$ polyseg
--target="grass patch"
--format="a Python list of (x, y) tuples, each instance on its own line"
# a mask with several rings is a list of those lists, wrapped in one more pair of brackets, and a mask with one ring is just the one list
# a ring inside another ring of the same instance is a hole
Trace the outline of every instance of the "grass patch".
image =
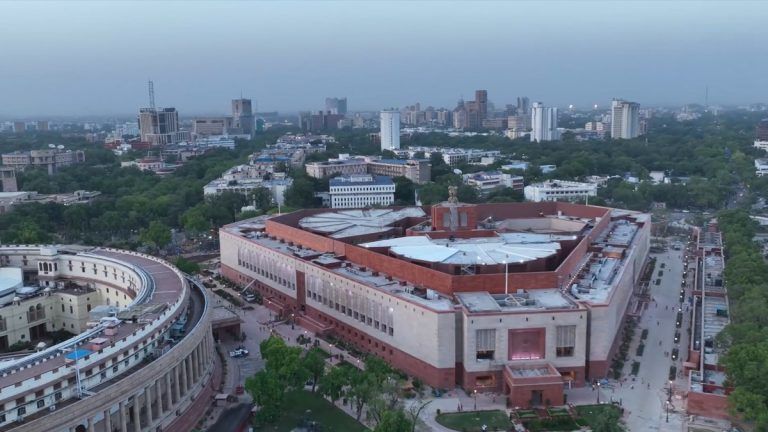
[(530, 432), (545, 431), (571, 431), (578, 430), (580, 427), (578, 423), (571, 417), (558, 417), (554, 418), (548, 419), (531, 420), (523, 423)]
[(577, 414), (584, 424), (592, 426), (597, 423), (598, 419), (604, 417), (609, 412), (613, 411), (620, 415), (621, 415), (620, 408), (614, 405), (604, 404), (602, 405), (583, 405), (574, 407)]
[(568, 410), (564, 408), (548, 408), (547, 411), (549, 415), (553, 417), (562, 416), (570, 416), (570, 414)]
[(233, 295), (226, 291), (221, 289), (218, 289), (213, 291), (216, 294), (225, 299), (236, 306), (241, 307), (243, 306), (243, 302), (241, 301)]
[(323, 398), (319, 394), (306, 391), (300, 390), (286, 393), (281, 415), (275, 423), (265, 426), (259, 425), (255, 430), (267, 432), (289, 432), (301, 426), (305, 420), (318, 422), (324, 431), (339, 431), (364, 432), (370, 430)]
[[(488, 431), (501, 430), (505, 431), (513, 427), (504, 411), (496, 410), (491, 411), (475, 411), (455, 413), (442, 413), (436, 417), (436, 421), (443, 426), (453, 430), (465, 432), (480, 432), (483, 425), (488, 426)], [(335, 430), (346, 430), (344, 429), (332, 429)]]
[(516, 410), (515, 413), (519, 419), (523, 420), (524, 419), (537, 419), (538, 417), (537, 413), (535, 411), (531, 410)]

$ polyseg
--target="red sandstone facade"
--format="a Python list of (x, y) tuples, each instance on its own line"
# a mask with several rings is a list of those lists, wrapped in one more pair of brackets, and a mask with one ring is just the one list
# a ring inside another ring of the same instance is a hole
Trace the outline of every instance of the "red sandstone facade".
[[(645, 259), (650, 222), (641, 215), (614, 214), (612, 209), (555, 202), (464, 205), (451, 209), (450, 203), (424, 209), (425, 217), (409, 217), (390, 224), (385, 231), (338, 238), (301, 228), (300, 220), (330, 211), (326, 209), (305, 210), (268, 219), (263, 225), (246, 229), (240, 222), (223, 228), (220, 233), (222, 254), (222, 276), (262, 294), (268, 307), (318, 334), (330, 334), (379, 357), (434, 387), (448, 389), (458, 385), (468, 390), (505, 392), (511, 406), (562, 404), (564, 385), (580, 386), (605, 374), (617, 345), (615, 329), (602, 328), (621, 325), (635, 276), (634, 268)], [(545, 232), (566, 231), (557, 224), (568, 224), (572, 238), (560, 240), (559, 250), (553, 255), (507, 266), (496, 262), (474, 267), (469, 275), (466, 268), (455, 264), (412, 260), (383, 248), (362, 246), (384, 238), (424, 235), (434, 239), (469, 239), (497, 237), (500, 232), (523, 232), (519, 227), (531, 223)], [(623, 284), (602, 301), (583, 302), (569, 297), (569, 288), (599, 256), (609, 256), (606, 248), (617, 254), (617, 283)], [(539, 290), (558, 292), (563, 302), (548, 306), (544, 296), (541, 304), (513, 309), (502, 303), (505, 289), (535, 299)], [(637, 228), (630, 252), (617, 252), (608, 244), (618, 219)], [(514, 332), (537, 329), (540, 341), (530, 358), (516, 358)], [(610, 338), (607, 347), (590, 347), (586, 335), (591, 325), (592, 337)], [(460, 297), (483, 299), (492, 310), (480, 312), (472, 302), (463, 304)], [(573, 332), (574, 347), (560, 347), (561, 332)], [(493, 346), (480, 349), (479, 335), (492, 331), (496, 336), (481, 343)], [(279, 276), (265, 275), (264, 267), (275, 268)], [(503, 221), (493, 227), (482, 221)], [(480, 350), (492, 360), (480, 360)], [(500, 228), (508, 220), (512, 230)]]

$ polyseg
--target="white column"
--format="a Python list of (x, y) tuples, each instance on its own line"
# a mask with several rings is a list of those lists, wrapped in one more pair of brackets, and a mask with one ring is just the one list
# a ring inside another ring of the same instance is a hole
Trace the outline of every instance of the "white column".
[(175, 402), (178, 403), (181, 397), (180, 388), (179, 375), (179, 371), (178, 367), (177, 367), (172, 368), (172, 369), (174, 376), (174, 388)]
[(165, 392), (166, 406), (166, 411), (171, 411), (173, 406), (172, 401), (172, 393), (170, 375), (170, 370), (169, 372), (165, 374), (165, 386), (166, 394)]
[(145, 406), (147, 421), (147, 428), (151, 427), (153, 422), (152, 403), (151, 394), (150, 390), (151, 386), (147, 386), (144, 393), (145, 399)]
[(104, 411), (104, 432), (112, 432), (111, 412), (111, 408)]
[(134, 432), (141, 432), (140, 417), (140, 400), (139, 395), (134, 395), (133, 400), (134, 398), (133, 405), (133, 416), (132, 414), (133, 422), (133, 426)]
[(127, 423), (127, 415), (125, 407), (125, 402), (121, 401), (119, 404), (120, 423), (121, 427), (120, 432), (128, 432)]

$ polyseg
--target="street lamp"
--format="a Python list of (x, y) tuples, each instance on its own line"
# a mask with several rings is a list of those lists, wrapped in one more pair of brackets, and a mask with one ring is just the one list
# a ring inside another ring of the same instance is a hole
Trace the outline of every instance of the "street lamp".
[(477, 390), (476, 388), (473, 392), (474, 400), (474, 411), (477, 411)]
[(666, 403), (666, 423), (670, 422), (669, 421), (669, 413), (670, 403), (668, 400)]
[(671, 403), (672, 397), (672, 389), (673, 381), (671, 380), (669, 380), (668, 395), (667, 403)]
[(331, 343), (329, 345), (329, 352), (331, 360), (333, 360), (333, 349), (334, 345), (335, 344)]
[(596, 402), (599, 406), (600, 402), (600, 388), (601, 384), (599, 380), (597, 383), (597, 400)]

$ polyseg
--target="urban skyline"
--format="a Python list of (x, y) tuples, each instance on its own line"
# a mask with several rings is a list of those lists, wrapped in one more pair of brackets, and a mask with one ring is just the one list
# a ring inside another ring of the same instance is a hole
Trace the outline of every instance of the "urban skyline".
[[(724, 15), (721, 3), (670, 3), (661, 8), (649, 3), (559, 3), (557, 9), (523, 2), (455, 4), (438, 9), (427, 3), (414, 3), (407, 12), (383, 3), (366, 3), (366, 8), (350, 8), (348, 3), (224, 3), (216, 6), (217, 22), (210, 22), (211, 4), (190, 4), (181, 18), (160, 25), (157, 18), (175, 10), (176, 3), (156, 3), (156, 14), (147, 15), (133, 3), (98, 4), (70, 2), (66, 3), (6, 3), (0, 22), (0, 39), (7, 41), (7, 55), (24, 61), (9, 62), (0, 75), (0, 91), (4, 100), (0, 115), (122, 115), (146, 104), (145, 81), (149, 77), (158, 83), (158, 103), (192, 115), (227, 112), (226, 100), (242, 95), (258, 101), (263, 110), (287, 112), (322, 109), (324, 97), (346, 95), (350, 99), (349, 111), (375, 111), (417, 99), (435, 106), (453, 106), (462, 95), (469, 100), (473, 88), (487, 89), (496, 105), (511, 101), (519, 94), (527, 94), (552, 106), (608, 104), (613, 97), (623, 97), (648, 106), (704, 102), (707, 85), (711, 104), (742, 104), (766, 100), (759, 61), (768, 31), (759, 20), (768, 5), (751, 2), (730, 2)], [(416, 35), (437, 41), (463, 26), (484, 28), (481, 32), (469, 32), (464, 43), (439, 45), (427, 44), (427, 49), (392, 50)], [(309, 36), (335, 41), (321, 50), (301, 50)], [(234, 39), (259, 48), (256, 56), (242, 56), (241, 45), (229, 43)], [(202, 50), (236, 61), (225, 63), (200, 59)], [(23, 31), (44, 24), (56, 39)], [(164, 48), (134, 49), (161, 37)], [(516, 56), (502, 55), (516, 39)], [(711, 29), (729, 30), (729, 38), (720, 38)], [(399, 32), (391, 32), (385, 23), (397, 20)], [(319, 32), (315, 16), (327, 17)], [(190, 28), (206, 29), (195, 36), (184, 30)], [(669, 72), (658, 74), (659, 67)]]

